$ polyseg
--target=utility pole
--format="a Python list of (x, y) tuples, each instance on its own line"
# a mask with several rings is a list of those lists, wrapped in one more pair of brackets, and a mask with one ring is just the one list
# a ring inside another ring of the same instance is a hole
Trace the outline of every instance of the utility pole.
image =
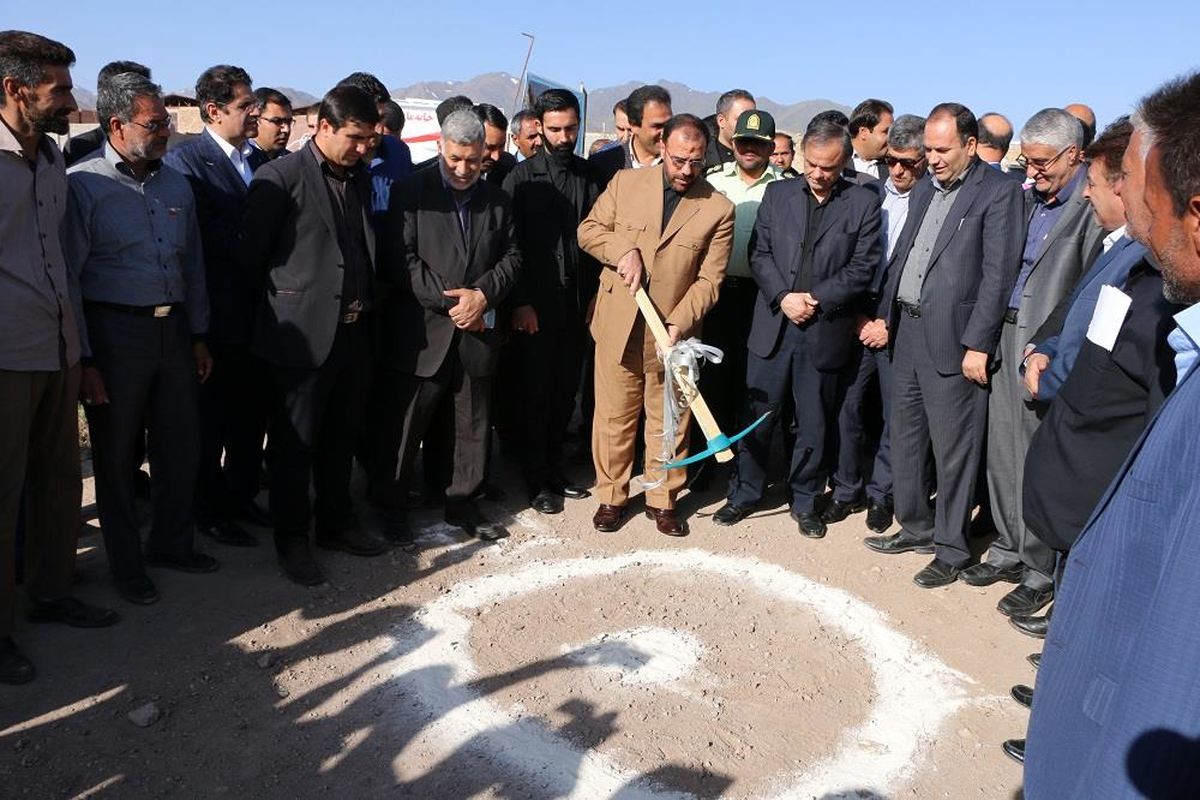
[(519, 103), (528, 65), (534, 44), (535, 37), (531, 34), (522, 31), (521, 35), (529, 39), (529, 43), (525, 59), (518, 81), (512, 112), (514, 115), (520, 108)]

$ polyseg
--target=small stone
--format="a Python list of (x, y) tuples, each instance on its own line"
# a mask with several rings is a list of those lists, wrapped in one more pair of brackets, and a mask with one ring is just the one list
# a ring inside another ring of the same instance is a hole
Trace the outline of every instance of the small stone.
[(256, 661), (257, 666), (262, 669), (268, 669), (273, 665), (274, 661), (273, 655), (270, 653), (262, 653)]
[(127, 716), (131, 722), (137, 726), (143, 728), (149, 727), (158, 721), (162, 715), (160, 708), (153, 702), (148, 702), (129, 712)]
[(277, 695), (281, 698), (285, 698), (289, 696), (290, 692), (287, 687), (281, 684), (277, 684), (275, 688)]
[(23, 767), (31, 767), (37, 764), (40, 760), (38, 755), (31, 753), (24, 756), (20, 762)]
[(25, 749), (30, 743), (29, 739), (21, 738), (15, 742), (13, 747), (14, 751), (19, 752)]

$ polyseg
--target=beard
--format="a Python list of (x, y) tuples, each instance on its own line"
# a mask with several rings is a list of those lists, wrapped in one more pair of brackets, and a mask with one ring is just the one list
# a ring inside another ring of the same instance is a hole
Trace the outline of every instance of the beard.
[(1200, 302), (1200, 283), (1183, 281), (1180, 276), (1168, 270), (1165, 263), (1162, 274), (1163, 284), (1162, 289), (1163, 295), (1168, 301), (1176, 304), (1189, 306)]
[(1185, 305), (1190, 305), (1200, 302), (1200, 275), (1195, 264), (1188, 264), (1189, 260), (1194, 260), (1196, 256), (1181, 225), (1173, 225), (1161, 253), (1154, 253), (1160, 263), (1163, 282), (1163, 295), (1170, 302)]
[(70, 110), (58, 110), (43, 112), (33, 112), (28, 120), (34, 131), (40, 134), (68, 134), (70, 129)]

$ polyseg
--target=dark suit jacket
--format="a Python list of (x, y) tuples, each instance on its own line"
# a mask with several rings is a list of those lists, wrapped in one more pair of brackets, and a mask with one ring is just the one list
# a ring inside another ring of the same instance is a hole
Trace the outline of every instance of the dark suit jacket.
[(814, 337), (815, 362), (818, 369), (829, 370), (844, 367), (853, 349), (855, 316), (878, 263), (881, 251), (879, 202), (877, 192), (840, 180), (836, 193), (828, 199), (818, 231), (807, 231), (806, 180), (770, 182), (757, 213), (749, 262), (759, 290), (747, 349), (765, 359), (775, 354), (789, 321), (778, 305), (779, 295), (793, 290), (806, 238), (814, 235), (811, 293), (820, 303), (816, 317), (804, 326), (805, 333)]
[(588, 160), (593, 165), (599, 182), (600, 190), (603, 191), (616, 173), (622, 169), (631, 168), (631, 163), (628, 143), (623, 144), (619, 143), (613, 146), (607, 147), (590, 156)]
[(388, 211), (389, 249), (380, 277), (390, 289), (381, 317), (382, 365), (421, 377), (434, 376), (454, 346), (466, 372), (473, 376), (490, 376), (496, 371), (502, 338), (498, 328), (477, 332), (459, 331), (447, 313), (455, 302), (443, 294), (447, 289), (470, 287), (483, 291), (490, 309), (497, 309), (512, 290), (520, 274), (521, 265), (509, 196), (500, 188), (482, 180), (477, 182), (467, 206), (469, 215), (469, 241), (464, 244), (454, 200), (444, 181), (439, 166), (419, 171), (393, 189), (391, 206)]
[(576, 233), (579, 223), (587, 217), (600, 191), (595, 170), (587, 160), (573, 156), (568, 167), (569, 179), (575, 186), (576, 204), (554, 185), (544, 150), (518, 164), (505, 181), (504, 190), (511, 196), (517, 236), (522, 258), (521, 277), (509, 299), (509, 306), (532, 305), (538, 316), (539, 328), (551, 330), (580, 323), (566, 318), (561, 276), (565, 265), (572, 264), (576, 275), (574, 307), (583, 310), (597, 291), (600, 266), (592, 257), (578, 247)]
[(1149, 420), (1175, 384), (1174, 350), (1167, 344), (1167, 336), (1174, 326), (1173, 315), (1183, 308), (1163, 298), (1161, 275), (1148, 260), (1142, 260), (1131, 273), (1124, 289), (1132, 301), (1111, 352), (1085, 339), (1073, 368), (1030, 443), (1024, 475), (1023, 511), (1026, 524), (1048, 545), (1064, 552), (1072, 546), (1088, 517)]
[[(240, 270), (260, 287), (258, 294), (253, 343), (255, 353), (272, 365), (310, 370), (320, 367), (328, 357), (342, 313), (343, 261), (330, 193), (317, 158), (307, 145), (292, 155), (271, 161), (259, 169), (250, 185), (239, 242)], [(363, 206), (362, 222), (370, 260), (375, 264), (376, 238), (370, 207), (371, 182), (365, 165), (360, 165), (353, 180)]]
[[(1019, 270), (1025, 231), (1021, 185), (976, 159), (967, 170), (945, 222), (936, 239), (921, 298), (921, 310), (930, 356), (935, 368), (943, 375), (959, 374), (966, 349), (994, 354), (1008, 301)], [(895, 305), (900, 277), (935, 190), (929, 174), (914, 185), (905, 227), (889, 262), (885, 296), (888, 306), (889, 347), (903, 324), (903, 315)]]
[[(252, 340), (261, 284), (241, 267), (237, 252), (237, 245), (248, 189), (227, 156), (208, 133), (202, 132), (168, 151), (163, 162), (183, 173), (188, 179), (196, 199), (196, 212), (201, 234), (210, 304), (209, 340), (227, 344), (249, 344)], [(255, 148), (250, 157), (251, 169), (256, 170), (268, 161), (265, 153)]]
[(65, 165), (68, 169), (74, 164), (99, 151), (106, 141), (106, 133), (98, 127), (68, 139), (62, 149)]

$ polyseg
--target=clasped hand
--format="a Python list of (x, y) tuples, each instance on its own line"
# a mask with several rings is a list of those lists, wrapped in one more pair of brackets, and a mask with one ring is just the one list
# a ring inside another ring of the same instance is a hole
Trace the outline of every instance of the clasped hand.
[(474, 288), (459, 288), (444, 291), (444, 296), (455, 298), (456, 304), (449, 309), (448, 313), (457, 328), (468, 331), (477, 332), (484, 330), (483, 316), (487, 309), (487, 299), (481, 290)]

